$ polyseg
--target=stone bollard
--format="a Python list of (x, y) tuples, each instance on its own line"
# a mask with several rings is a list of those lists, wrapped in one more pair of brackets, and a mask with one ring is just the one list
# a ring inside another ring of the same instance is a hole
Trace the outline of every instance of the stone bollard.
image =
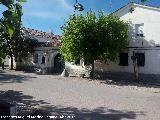
[(69, 75), (69, 74), (66, 69), (64, 69), (61, 75), (63, 77), (68, 77)]

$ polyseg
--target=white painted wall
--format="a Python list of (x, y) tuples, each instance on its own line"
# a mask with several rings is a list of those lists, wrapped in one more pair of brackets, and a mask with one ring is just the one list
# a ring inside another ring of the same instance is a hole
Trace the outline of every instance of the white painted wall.
[(10, 60), (8, 56), (5, 58), (4, 64), (5, 66), (9, 66), (10, 64), (9, 65), (10, 61), (9, 63)]
[[(49, 68), (54, 67), (54, 57), (59, 53), (58, 49), (60, 48), (56, 47), (37, 47), (36, 49), (35, 47), (35, 51), (34, 53), (29, 55), (27, 58), (28, 59), (23, 59), (22, 62), (17, 62), (17, 66), (33, 66), (44, 69), (45, 68)], [(38, 54), (38, 62), (36, 63), (34, 63), (34, 54)], [(42, 59), (43, 55), (45, 58), (45, 62), (46, 63), (42, 64)]]
[(65, 68), (69, 71), (67, 72), (73, 73), (77, 73), (77, 74), (82, 72), (82, 74), (85, 70), (85, 66), (84, 68), (83, 66), (74, 64), (74, 62), (65, 62)]
[(133, 73), (134, 71), (133, 64), (133, 60), (132, 62), (131, 56), (133, 55), (133, 51), (139, 53), (144, 53), (145, 55), (145, 66), (141, 67), (138, 68), (140, 73), (149, 74), (160, 74), (160, 49), (156, 49), (152, 48), (154, 49), (143, 50), (145, 49), (130, 49), (128, 53), (128, 66), (119, 66), (119, 59), (118, 59), (114, 62), (109, 62), (108, 64), (100, 62), (95, 62), (95, 67), (96, 65), (95, 69), (99, 71), (105, 71), (122, 72), (128, 72)]
[[(148, 7), (140, 5), (134, 4), (130, 4), (124, 8), (123, 9), (116, 12), (115, 15), (116, 15), (121, 18), (119, 19), (126, 21), (124, 22), (128, 22), (132, 24), (130, 30), (130, 42), (129, 46), (142, 46), (142, 44), (140, 44), (141, 39), (135, 35), (135, 24), (139, 24), (143, 23), (144, 25), (144, 34), (145, 36), (143, 41), (144, 41), (143, 47), (144, 46), (151, 46), (160, 45), (160, 12), (160, 7), (159, 9), (157, 8)], [(135, 8), (134, 9), (134, 11), (132, 13), (128, 12), (131, 7)]]
[[(159, 9), (157, 8), (150, 7), (134, 4), (130, 4), (126, 6), (118, 11), (114, 13), (116, 15), (126, 22), (130, 23), (129, 34), (129, 47), (132, 47), (128, 49), (129, 57), (128, 66), (119, 66), (119, 59), (116, 60), (116, 62), (110, 62), (109, 64), (97, 62), (95, 63), (96, 69), (96, 70), (103, 71), (126, 72), (130, 72), (133, 73), (134, 69), (133, 68), (133, 62), (131, 58), (131, 57), (133, 54), (133, 52), (145, 53), (145, 65), (144, 67), (140, 67), (138, 68), (140, 73), (151, 74), (160, 74), (160, 47), (156, 47), (156, 46), (160, 46), (160, 7)], [(144, 36), (146, 37), (142, 38), (138, 37), (135, 32), (135, 24), (144, 24)], [(134, 11), (132, 13), (128, 12), (131, 7), (135, 8), (134, 9)], [(140, 47), (138, 48), (131, 48), (133, 47)]]

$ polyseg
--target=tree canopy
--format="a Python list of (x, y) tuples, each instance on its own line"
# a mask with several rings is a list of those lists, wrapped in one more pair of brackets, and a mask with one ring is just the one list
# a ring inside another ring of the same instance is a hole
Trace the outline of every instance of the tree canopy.
[(65, 60), (69, 61), (73, 61), (83, 57), (87, 62), (88, 64), (92, 64), (92, 68), (94, 69), (94, 61), (97, 60), (101, 60), (106, 61), (110, 60), (114, 61), (116, 58), (118, 53), (124, 50), (128, 44), (128, 25), (117, 17), (112, 15), (105, 16), (103, 12), (99, 12), (97, 16), (91, 11), (90, 11), (85, 15), (74, 15), (76, 14), (71, 15), (69, 19), (62, 28), (63, 32), (62, 38), (61, 43), (62, 41), (61, 50), (60, 48), (61, 53), (64, 57)]
[(31, 52), (33, 49), (33, 44), (34, 44), (32, 39), (28, 38), (23, 31), (22, 26), (22, 22), (21, 18), (23, 14), (22, 9), (21, 3), (26, 2), (26, 0), (0, 0), (0, 4), (4, 5), (7, 9), (3, 13), (2, 12), (3, 16), (0, 20), (0, 33), (1, 39), (0, 37), (1, 45), (1, 51), (0, 49), (1, 55), (1, 60), (2, 58), (4, 59), (7, 54), (11, 59), (11, 69), (13, 69), (13, 56), (17, 61), (17, 58), (22, 57), (20, 58), (27, 56), (29, 52)]

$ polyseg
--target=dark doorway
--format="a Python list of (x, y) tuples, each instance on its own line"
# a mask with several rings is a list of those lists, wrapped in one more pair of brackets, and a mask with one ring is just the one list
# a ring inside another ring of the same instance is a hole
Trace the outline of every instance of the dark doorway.
[(145, 66), (145, 54), (143, 53), (135, 53), (135, 55), (137, 59), (137, 65), (142, 67)]
[(42, 60), (42, 64), (46, 63), (45, 62), (45, 57), (43, 55)]
[(54, 59), (54, 64), (53, 73), (61, 74), (64, 68), (64, 61), (62, 60), (62, 56), (59, 54), (57, 54)]
[(128, 53), (120, 53), (119, 56), (120, 60), (119, 63), (120, 61), (119, 65), (122, 66), (128, 66)]

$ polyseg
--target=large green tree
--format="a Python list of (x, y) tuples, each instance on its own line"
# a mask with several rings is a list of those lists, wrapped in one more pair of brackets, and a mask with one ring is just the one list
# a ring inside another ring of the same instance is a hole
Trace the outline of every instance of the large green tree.
[[(3, 16), (0, 20), (0, 27), (1, 45), (4, 47), (1, 47), (1, 51), (2, 51), (3, 55), (9, 55), (9, 56), (11, 59), (11, 69), (13, 69), (13, 57), (17, 58), (17, 56), (21, 50), (24, 50), (21, 46), (17, 45), (20, 44), (22, 45), (20, 41), (25, 41), (22, 39), (24, 39), (23, 35), (21, 31), (21, 26), (22, 21), (21, 18), (23, 14), (22, 12), (22, 8), (21, 4), (22, 2), (26, 2), (26, 0), (0, 0), (0, 4), (4, 5), (7, 9), (3, 13), (2, 12)], [(21, 48), (23, 49), (20, 50), (20, 48)], [(5, 51), (2, 50), (4, 50), (5, 48)], [(4, 56), (3, 57), (4, 59)]]
[(81, 14), (79, 15), (72, 15), (63, 27), (63, 34), (61, 42), (62, 42), (61, 49), (60, 48), (61, 53), (64, 57), (65, 60), (70, 61), (74, 61), (80, 58), (84, 58), (87, 63), (92, 65), (92, 68), (91, 77), (93, 77), (94, 71), (94, 61), (97, 60), (107, 61), (109, 60), (113, 61), (117, 58), (118, 53), (124, 50), (128, 44), (128, 39), (127, 41), (128, 35), (128, 26), (125, 22), (121, 21), (118, 17), (111, 15), (105, 16), (101, 11), (97, 16), (91, 11), (89, 11), (85, 16)]

